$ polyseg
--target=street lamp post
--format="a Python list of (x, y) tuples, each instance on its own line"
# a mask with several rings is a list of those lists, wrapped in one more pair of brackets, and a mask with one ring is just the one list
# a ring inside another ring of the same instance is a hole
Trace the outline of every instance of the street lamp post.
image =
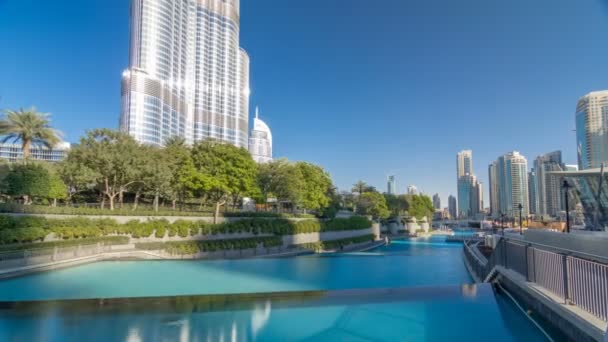
[(570, 226), (569, 207), (569, 190), (571, 187), (569, 183), (564, 179), (562, 187), (564, 190), (565, 196), (566, 216), (566, 233), (570, 234)]
[(523, 235), (522, 215), (523, 206), (521, 203), (518, 205), (519, 213), (519, 221), (520, 231), (520, 235)]
[(502, 236), (504, 236), (504, 222), (505, 214), (501, 212), (501, 226)]

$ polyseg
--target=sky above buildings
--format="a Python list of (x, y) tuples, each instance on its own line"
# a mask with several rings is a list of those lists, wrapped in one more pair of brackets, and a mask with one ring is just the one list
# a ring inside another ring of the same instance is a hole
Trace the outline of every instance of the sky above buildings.
[[(519, 150), (531, 162), (535, 155), (561, 149), (566, 162), (576, 164), (574, 110), (579, 97), (590, 91), (608, 88), (606, 60), (608, 53), (608, 2), (603, 0), (460, 0), (311, 0), (305, 1), (241, 0), (241, 44), (251, 56), (251, 108), (260, 105), (262, 118), (273, 130), (275, 155), (322, 164), (343, 190), (361, 178), (386, 192), (388, 174), (396, 174), (398, 190), (404, 193), (409, 183), (428, 194), (440, 193), (443, 207), (450, 193), (456, 194), (456, 152), (472, 148), (475, 174), (487, 185), (487, 164), (509, 150)], [(101, 127), (117, 128), (120, 108), (120, 77), (128, 62), (129, 0), (0, 0), (0, 108), (35, 107), (53, 114), (53, 124), (64, 132), (67, 140), (75, 142), (86, 129)]]

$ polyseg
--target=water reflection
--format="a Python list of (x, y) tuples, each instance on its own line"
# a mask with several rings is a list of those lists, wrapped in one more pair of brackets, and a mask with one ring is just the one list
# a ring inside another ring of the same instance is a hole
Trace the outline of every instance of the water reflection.
[[(290, 341), (309, 340), (320, 341), (381, 340), (385, 341), (408, 340), (442, 341), (449, 340), (486, 341), (511, 341), (513, 336), (507, 329), (519, 329), (518, 337), (526, 337), (526, 341), (540, 340), (534, 331), (534, 327), (526, 326), (524, 320), (515, 327), (505, 325), (502, 319), (509, 320), (513, 317), (502, 317), (497, 307), (492, 288), (488, 285), (476, 286), (457, 286), (434, 288), (417, 288), (298, 292), (245, 295), (138, 298), (104, 301), (81, 301), (42, 303), (5, 303), (0, 310), (0, 341), (145, 341)], [(475, 317), (475, 329), (470, 329), (470, 317)]]
[(270, 318), (272, 303), (268, 299), (263, 307), (256, 306), (253, 311), (251, 321), (252, 336), (255, 338), (260, 330), (266, 325)]

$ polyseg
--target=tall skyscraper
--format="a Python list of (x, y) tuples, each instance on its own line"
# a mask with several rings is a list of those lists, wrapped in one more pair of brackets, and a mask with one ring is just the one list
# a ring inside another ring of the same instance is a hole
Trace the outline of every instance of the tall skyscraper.
[(457, 154), (457, 178), (458, 216), (461, 218), (465, 218), (470, 217), (479, 213), (483, 210), (483, 195), (481, 190), (481, 185), (473, 173), (472, 156), (472, 150), (463, 150)]
[(434, 194), (432, 200), (433, 201), (433, 205), (435, 209), (441, 209), (441, 201), (440, 197), (438, 193)]
[(387, 188), (387, 193), (390, 195), (396, 195), (397, 193), (396, 176), (394, 175), (390, 175), (389, 177), (388, 175)]
[(448, 208), (451, 220), (452, 219), (454, 219), (458, 218), (457, 202), (456, 197), (455, 197), (452, 195), (450, 195), (448, 199)]
[(259, 111), (257, 107), (253, 127), (249, 140), (249, 150), (252, 157), (257, 163), (266, 163), (272, 161), (272, 153), (273, 143), (271, 130), (266, 123), (259, 118)]
[(529, 203), (527, 162), (526, 158), (517, 151), (512, 151), (498, 158), (497, 163), (497, 172), (499, 184), (499, 195), (500, 211), (510, 217), (515, 217), (519, 216), (518, 206), (522, 204), (522, 215), (528, 215), (530, 211)]
[(490, 210), (491, 216), (495, 218), (499, 218), (501, 214), (500, 203), (500, 185), (498, 175), (498, 163), (495, 161), (489, 165), (489, 180)]
[(122, 131), (127, 132), (140, 142), (161, 147), (168, 137), (184, 137), (187, 143), (212, 138), (246, 148), (248, 144), (249, 102), (249, 56), (239, 45), (240, 23), (239, 0), (131, 0), (130, 56), (129, 67), (122, 75), (122, 106), (120, 126)]
[(458, 183), (458, 217), (463, 218), (467, 218), (472, 217), (482, 212), (483, 208), (483, 190), (482, 185), (475, 176), (470, 175), (466, 175), (459, 178)]
[(603, 163), (608, 162), (608, 91), (600, 91), (587, 94), (578, 101), (576, 112), (576, 126), (578, 161), (580, 170), (600, 168)]
[(536, 173), (536, 194), (538, 198), (538, 204), (537, 213), (541, 215), (547, 215), (555, 217), (562, 208), (561, 186), (559, 177), (552, 175), (551, 172), (565, 171), (565, 166), (562, 161), (562, 156), (561, 151), (555, 151), (537, 157), (534, 162), (534, 169)]
[(528, 187), (529, 197), (530, 213), (535, 214), (539, 213), (538, 209), (539, 205), (538, 199), (537, 190), (538, 185), (536, 172), (534, 168), (528, 173)]
[(457, 178), (467, 175), (473, 175), (472, 166), (472, 151), (470, 150), (463, 150), (457, 154)]

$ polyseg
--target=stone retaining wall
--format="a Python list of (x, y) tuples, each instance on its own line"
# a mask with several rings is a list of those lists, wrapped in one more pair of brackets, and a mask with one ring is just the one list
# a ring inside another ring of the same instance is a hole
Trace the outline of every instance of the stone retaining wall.
[(320, 241), (328, 241), (345, 239), (357, 237), (366, 235), (370, 235), (374, 233), (372, 227), (367, 229), (329, 232), (311, 233), (304, 234), (290, 235), (283, 236), (283, 245), (286, 246), (319, 242)]

